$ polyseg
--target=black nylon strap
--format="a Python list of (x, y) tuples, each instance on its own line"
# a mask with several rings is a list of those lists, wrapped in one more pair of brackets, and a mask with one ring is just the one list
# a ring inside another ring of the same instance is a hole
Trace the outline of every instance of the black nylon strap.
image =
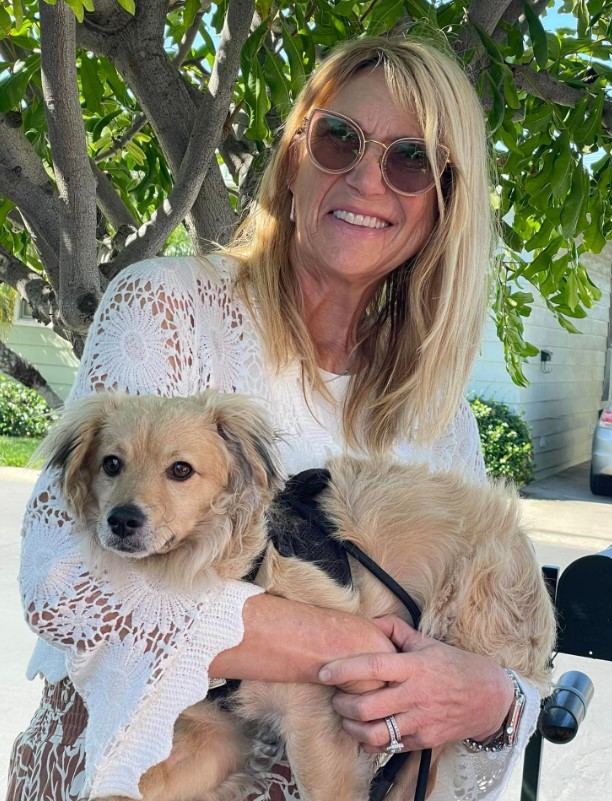
[(418, 629), (420, 625), (421, 617), (421, 610), (411, 596), (385, 571), (359, 548), (349, 541), (341, 541), (344, 549), (382, 582), (404, 605), (410, 613), (413, 621), (413, 628)]

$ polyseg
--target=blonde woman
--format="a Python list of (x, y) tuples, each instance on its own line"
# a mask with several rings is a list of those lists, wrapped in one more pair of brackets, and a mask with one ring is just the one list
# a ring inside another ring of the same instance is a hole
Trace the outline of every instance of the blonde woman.
[[(288, 474), (323, 465), (328, 458), (349, 451), (392, 454), (398, 460), (422, 463), (431, 472), (458, 470), (475, 480), (486, 480), (476, 426), (462, 395), (479, 343), (484, 312), (492, 227), (483, 112), (467, 79), (453, 59), (432, 45), (417, 40), (363, 39), (340, 46), (308, 82), (288, 119), (277, 150), (264, 175), (256, 204), (230, 248), (204, 258), (154, 259), (127, 268), (110, 284), (93, 324), (71, 399), (97, 391), (121, 389), (134, 394), (188, 395), (210, 386), (257, 396), (283, 434), (281, 453)], [(496, 663), (406, 631), (397, 631), (267, 596), (247, 583), (227, 582), (200, 597), (155, 596), (135, 579), (120, 588), (87, 571), (70, 536), (71, 524), (58, 493), (56, 474), (41, 475), (26, 514), (21, 581), (25, 611), (41, 638), (28, 671), (46, 678), (44, 701), (31, 726), (16, 742), (10, 777), (9, 801), (68, 801), (83, 796), (133, 795), (141, 772), (167, 756), (173, 722), (180, 711), (208, 692), (208, 675), (288, 681), (358, 682), (352, 689), (371, 689), (364, 695), (337, 694), (336, 705), (348, 731), (368, 750), (388, 750), (392, 717), (407, 748), (445, 746), (432, 799), (497, 799), (534, 726), (539, 706), (538, 692), (521, 681), (519, 689)], [(287, 799), (299, 797), (279, 746), (267, 741), (260, 751), (268, 755), (266, 793), (253, 791), (249, 799)], [(497, 740), (518, 693), (527, 699), (517, 738), (493, 753), (482, 750)], [(390, 703), (388, 689), (371, 690), (385, 681), (397, 682)]]

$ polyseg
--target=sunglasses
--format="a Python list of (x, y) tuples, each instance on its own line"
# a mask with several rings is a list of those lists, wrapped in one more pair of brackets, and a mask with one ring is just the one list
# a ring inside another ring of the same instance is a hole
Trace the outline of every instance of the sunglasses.
[(356, 122), (341, 114), (315, 107), (307, 121), (306, 133), (307, 149), (312, 162), (322, 171), (332, 174), (341, 174), (351, 171), (362, 159), (368, 143), (376, 143), (384, 149), (379, 163), (384, 181), (394, 191), (401, 195), (408, 196), (423, 194), (434, 186), (436, 177), (440, 177), (449, 161), (449, 150), (443, 145), (437, 145), (434, 166), (430, 161), (424, 140), (416, 138), (401, 138), (388, 145), (373, 139), (366, 139), (364, 132)]

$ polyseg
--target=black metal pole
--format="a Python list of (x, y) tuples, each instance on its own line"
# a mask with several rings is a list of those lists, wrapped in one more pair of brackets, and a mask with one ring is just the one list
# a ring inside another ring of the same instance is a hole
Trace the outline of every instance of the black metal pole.
[(525, 751), (523, 769), (521, 794), (520, 801), (537, 801), (538, 797), (541, 765), (542, 746), (543, 738), (537, 729), (529, 742)]

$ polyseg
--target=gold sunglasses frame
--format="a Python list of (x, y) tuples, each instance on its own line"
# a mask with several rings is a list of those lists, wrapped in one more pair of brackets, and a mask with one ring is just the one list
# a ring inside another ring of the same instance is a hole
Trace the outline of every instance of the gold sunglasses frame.
[[(349, 172), (359, 164), (365, 154), (367, 143), (373, 143), (383, 147), (383, 153), (378, 161), (385, 184), (393, 191), (400, 195), (409, 197), (424, 194), (432, 189), (435, 185), (435, 178), (433, 178), (432, 184), (424, 189), (413, 192), (408, 192), (398, 189), (390, 182), (386, 172), (387, 155), (390, 149), (401, 142), (415, 142), (423, 145), (427, 154), (426, 140), (416, 137), (402, 137), (392, 142), (388, 145), (378, 140), (367, 138), (362, 128), (351, 118), (338, 112), (332, 112), (326, 109), (317, 107), (312, 109), (310, 115), (306, 118), (304, 127), (306, 136), (306, 144), (308, 155), (315, 166), (322, 171), (329, 174), (343, 174)], [(311, 146), (311, 126), (313, 118), (318, 113), (339, 118), (352, 126), (357, 132), (360, 143), (360, 149), (355, 161), (350, 166), (340, 169), (332, 169), (324, 167), (314, 156)], [(444, 160), (438, 164), (438, 178), (441, 177), (446, 167), (450, 165), (450, 150), (444, 145), (438, 143), (437, 147)], [(431, 167), (431, 161), (428, 155), (428, 160)], [(432, 178), (434, 173), (432, 168)]]

